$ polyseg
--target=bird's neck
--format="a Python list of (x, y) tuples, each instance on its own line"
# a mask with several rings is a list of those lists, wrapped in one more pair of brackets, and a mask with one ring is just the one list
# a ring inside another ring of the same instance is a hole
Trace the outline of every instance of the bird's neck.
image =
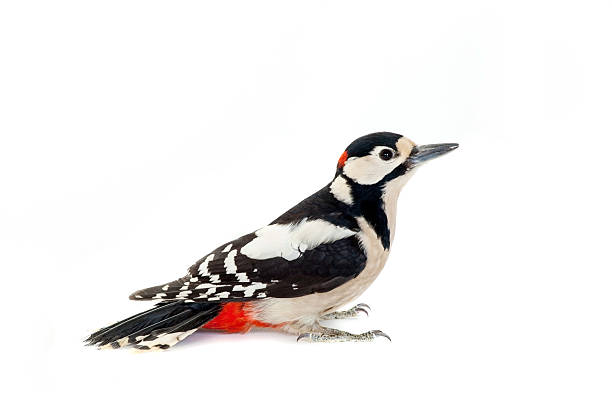
[(396, 202), (399, 192), (394, 189), (386, 189), (387, 183), (382, 183), (374, 185), (361, 185), (341, 175), (338, 174), (330, 186), (330, 190), (333, 196), (339, 201), (346, 205), (347, 211), (352, 217), (363, 217), (374, 230), (384, 248), (389, 249), (394, 235), (395, 225)]
[(363, 199), (357, 201), (352, 209), (356, 212), (355, 216), (361, 216), (371, 225), (381, 242), (384, 249), (389, 249), (392, 241), (395, 223), (395, 211), (391, 214), (387, 211), (387, 207), (382, 195), (375, 197), (370, 197)]
[(393, 242), (396, 224), (397, 204), (400, 192), (413, 173), (407, 173), (407, 174), (396, 178), (386, 183), (382, 195), (381, 199), (383, 203), (383, 207), (387, 217), (390, 237), (390, 243)]
[(374, 185), (361, 185), (339, 174), (330, 185), (330, 191), (334, 197), (344, 205), (351, 216), (356, 217), (363, 217), (373, 228), (385, 249), (389, 249), (394, 238), (395, 233), (397, 206), (397, 201), (401, 190), (413, 173), (409, 173)]

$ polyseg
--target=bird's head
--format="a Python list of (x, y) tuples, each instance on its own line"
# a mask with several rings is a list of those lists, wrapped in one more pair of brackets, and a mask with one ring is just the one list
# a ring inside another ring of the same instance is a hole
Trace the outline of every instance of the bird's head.
[(341, 174), (359, 185), (373, 185), (386, 182), (405, 175), (423, 163), (456, 149), (459, 144), (449, 143), (418, 146), (409, 139), (398, 134), (387, 132), (379, 132), (360, 137), (351, 143), (342, 154), (337, 165), (337, 174)]
[[(342, 197), (342, 190), (346, 189), (349, 195), (357, 189), (363, 192), (374, 190), (381, 192), (391, 184), (398, 190), (403, 186), (413, 171), (423, 163), (456, 149), (459, 144), (451, 143), (424, 145), (418, 146), (409, 139), (398, 134), (387, 132), (379, 132), (360, 137), (351, 143), (342, 154), (337, 164), (335, 187), (337, 198)], [(353, 201), (352, 197), (346, 196), (343, 202)]]

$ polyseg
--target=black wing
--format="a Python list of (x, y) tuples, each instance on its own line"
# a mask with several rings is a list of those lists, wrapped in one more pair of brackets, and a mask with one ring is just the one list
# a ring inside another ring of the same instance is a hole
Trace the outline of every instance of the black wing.
[[(271, 297), (282, 298), (303, 296), (314, 293), (330, 291), (358, 275), (364, 269), (366, 257), (357, 237), (359, 228), (355, 218), (348, 214), (348, 207), (333, 197), (328, 185), (304, 200), (275, 220), (271, 225), (284, 226), (315, 221), (325, 222), (326, 228), (339, 228), (344, 231), (348, 232), (347, 236), (333, 240), (325, 240), (319, 245), (302, 250), (301, 245), (292, 250), (299, 250), (299, 256), (291, 261), (282, 256), (270, 257), (266, 259), (253, 259), (241, 252), (242, 248), (258, 236), (254, 233), (248, 234), (216, 249), (193, 265), (185, 277), (169, 283), (135, 292), (129, 298), (137, 300), (160, 299), (166, 300), (177, 299), (184, 299), (188, 301), (233, 301)], [(275, 242), (280, 246), (284, 242)]]
[(296, 259), (290, 260), (280, 257), (259, 260), (250, 258), (240, 252), (241, 248), (255, 238), (256, 234), (248, 234), (219, 248), (201, 259), (190, 268), (188, 274), (182, 278), (169, 283), (137, 291), (129, 297), (135, 300), (148, 300), (152, 299), (169, 300), (179, 299), (208, 302), (221, 301), (234, 301), (272, 297), (280, 298), (297, 297), (314, 293), (330, 291), (358, 275), (364, 269), (366, 257), (355, 235), (332, 242), (320, 244), (314, 248), (306, 250)]

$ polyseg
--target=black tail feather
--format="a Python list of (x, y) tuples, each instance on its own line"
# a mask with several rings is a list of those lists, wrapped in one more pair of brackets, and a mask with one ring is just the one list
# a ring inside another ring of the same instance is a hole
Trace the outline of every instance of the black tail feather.
[(142, 329), (129, 335), (128, 338), (129, 338), (128, 343), (133, 344), (138, 342), (138, 338), (144, 339), (155, 330), (158, 329), (164, 329), (183, 321), (193, 315), (191, 308), (182, 311), (175, 315), (169, 317)]
[[(188, 332), (189, 331), (200, 327), (215, 317), (222, 308), (218, 305), (214, 305), (217, 307), (206, 310), (200, 312), (186, 320), (184, 320), (173, 326), (162, 329), (158, 329), (153, 331), (146, 337), (139, 342), (144, 343), (148, 342), (153, 343), (162, 336), (174, 333)], [(140, 349), (151, 349), (150, 345), (138, 345), (134, 346)], [(170, 345), (162, 344), (155, 344), (156, 347), (164, 348), (168, 348)]]
[(153, 308), (125, 319), (101, 329), (92, 334), (86, 341), (90, 344), (94, 344), (103, 345), (128, 335), (134, 331), (139, 330), (155, 322), (163, 319), (182, 310), (181, 302), (173, 302), (169, 303), (161, 303), (156, 305)]
[[(130, 317), (93, 333), (84, 341), (91, 345), (105, 346), (110, 344), (114, 349), (129, 344), (135, 344), (145, 341), (151, 341), (164, 334), (187, 331), (196, 329), (214, 318), (222, 308), (220, 304), (176, 301), (157, 304), (154, 308)], [(138, 348), (151, 348), (144, 346)]]

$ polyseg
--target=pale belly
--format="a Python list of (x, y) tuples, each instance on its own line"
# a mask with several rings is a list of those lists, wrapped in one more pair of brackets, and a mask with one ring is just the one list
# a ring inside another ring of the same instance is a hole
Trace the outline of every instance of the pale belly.
[(386, 263), (389, 251), (384, 249), (374, 231), (364, 219), (358, 219), (362, 231), (358, 236), (367, 255), (367, 262), (362, 272), (355, 278), (330, 291), (293, 298), (277, 298), (263, 299), (253, 304), (252, 317), (260, 321), (273, 325), (284, 324), (283, 328), (287, 331), (297, 333), (310, 329), (318, 324), (319, 317), (323, 314), (329, 313), (354, 300), (362, 294), (372, 283), (376, 279)]

